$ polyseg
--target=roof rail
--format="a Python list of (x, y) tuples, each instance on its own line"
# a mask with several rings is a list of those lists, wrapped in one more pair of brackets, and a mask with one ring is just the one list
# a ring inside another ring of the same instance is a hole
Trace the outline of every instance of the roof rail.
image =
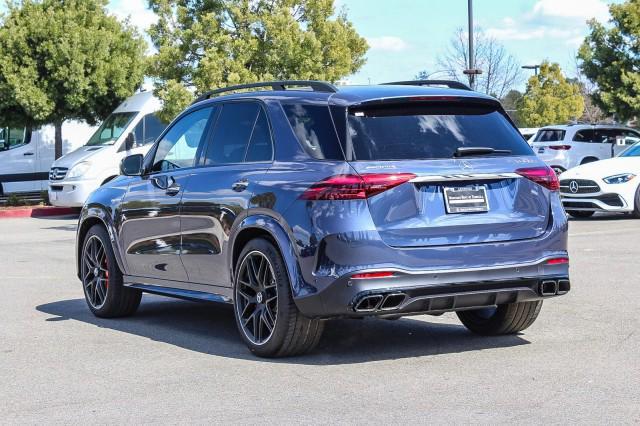
[(447, 86), (448, 88), (472, 91), (470, 87), (463, 83), (453, 80), (415, 80), (413, 81), (399, 81), (395, 82), (383, 83), (383, 85), (402, 85), (425, 86)]
[(252, 83), (236, 85), (217, 89), (206, 92), (199, 96), (193, 103), (194, 104), (220, 94), (233, 91), (253, 88), (268, 87), (275, 91), (278, 90), (282, 91), (287, 90), (287, 86), (311, 87), (312, 91), (319, 92), (334, 93), (339, 90), (333, 85), (329, 83), (321, 81), (305, 80), (281, 80), (279, 81), (275, 81)]

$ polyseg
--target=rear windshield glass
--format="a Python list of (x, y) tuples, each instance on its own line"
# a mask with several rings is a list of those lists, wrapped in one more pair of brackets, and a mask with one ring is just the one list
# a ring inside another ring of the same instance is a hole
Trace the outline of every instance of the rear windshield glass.
[(344, 160), (344, 156), (342, 152), (328, 106), (297, 104), (282, 104), (283, 108), (294, 133), (306, 152), (313, 158), (321, 160)]
[(565, 130), (555, 129), (543, 129), (539, 130), (534, 139), (534, 142), (555, 142), (564, 140), (565, 134)]
[(440, 105), (384, 107), (361, 109), (350, 109), (348, 114), (346, 148), (348, 158), (352, 160), (384, 160), (437, 159), (452, 158), (459, 147), (480, 147), (506, 151), (490, 155), (531, 155), (532, 151), (517, 129), (513, 127), (503, 115), (494, 108), (485, 106), (458, 106)]

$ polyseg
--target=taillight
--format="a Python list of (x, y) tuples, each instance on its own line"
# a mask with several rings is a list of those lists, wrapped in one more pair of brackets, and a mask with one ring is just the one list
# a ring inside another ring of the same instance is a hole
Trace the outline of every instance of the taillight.
[(571, 145), (553, 145), (548, 147), (548, 148), (554, 150), (569, 150), (571, 149)]
[(408, 181), (416, 177), (416, 175), (409, 173), (390, 173), (388, 174), (370, 174), (354, 175), (352, 174), (332, 176), (314, 184), (305, 191), (300, 197), (300, 199), (307, 200), (344, 200), (365, 199), (383, 192)]
[(394, 276), (394, 273), (391, 271), (377, 271), (379, 272), (358, 273), (351, 276), (352, 279), (370, 279), (385, 278), (389, 278)]
[(518, 174), (550, 190), (555, 191), (559, 190), (560, 185), (556, 174), (550, 167), (546, 166), (544, 167), (522, 168), (515, 171)]
[(546, 261), (546, 264), (549, 265), (568, 264), (569, 262), (569, 258), (567, 257), (559, 257), (557, 258), (553, 258)]

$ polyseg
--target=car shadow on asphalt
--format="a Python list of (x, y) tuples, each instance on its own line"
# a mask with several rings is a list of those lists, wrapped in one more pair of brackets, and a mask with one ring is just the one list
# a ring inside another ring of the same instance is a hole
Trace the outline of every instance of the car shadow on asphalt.
[(145, 295), (138, 311), (134, 316), (116, 319), (104, 319), (93, 316), (88, 309), (84, 299), (63, 300), (37, 306), (36, 310), (53, 316), (45, 321), (58, 321), (75, 320), (119, 331), (211, 355), (256, 361), (313, 365), (337, 365), (465, 352), (518, 346), (531, 343), (518, 335), (489, 337), (476, 336), (460, 325), (427, 322), (407, 317), (394, 321), (374, 318), (362, 320), (333, 320), (326, 323), (324, 334), (319, 345), (313, 352), (303, 356), (280, 359), (260, 359), (251, 354), (241, 340), (237, 330), (231, 305), (208, 304), (169, 299), (157, 296)]

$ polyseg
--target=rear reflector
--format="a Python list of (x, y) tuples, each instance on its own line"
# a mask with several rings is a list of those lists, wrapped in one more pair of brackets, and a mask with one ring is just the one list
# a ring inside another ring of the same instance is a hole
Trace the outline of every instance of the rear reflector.
[(386, 278), (393, 277), (394, 273), (390, 271), (380, 271), (378, 272), (358, 273), (351, 276), (352, 279), (367, 279)]
[(571, 149), (571, 145), (553, 145), (548, 147), (548, 148), (554, 150), (569, 150)]
[(550, 167), (546, 166), (544, 167), (522, 168), (515, 171), (518, 174), (550, 190), (555, 191), (559, 190), (560, 185), (556, 174)]
[(391, 173), (387, 174), (370, 174), (354, 175), (352, 174), (332, 176), (314, 184), (303, 193), (299, 198), (303, 200), (347, 200), (364, 199), (371, 197), (408, 181), (416, 177), (416, 175), (409, 173)]
[(569, 264), (569, 258), (567, 257), (558, 257), (560, 258), (555, 258), (547, 260), (546, 263), (548, 265)]

